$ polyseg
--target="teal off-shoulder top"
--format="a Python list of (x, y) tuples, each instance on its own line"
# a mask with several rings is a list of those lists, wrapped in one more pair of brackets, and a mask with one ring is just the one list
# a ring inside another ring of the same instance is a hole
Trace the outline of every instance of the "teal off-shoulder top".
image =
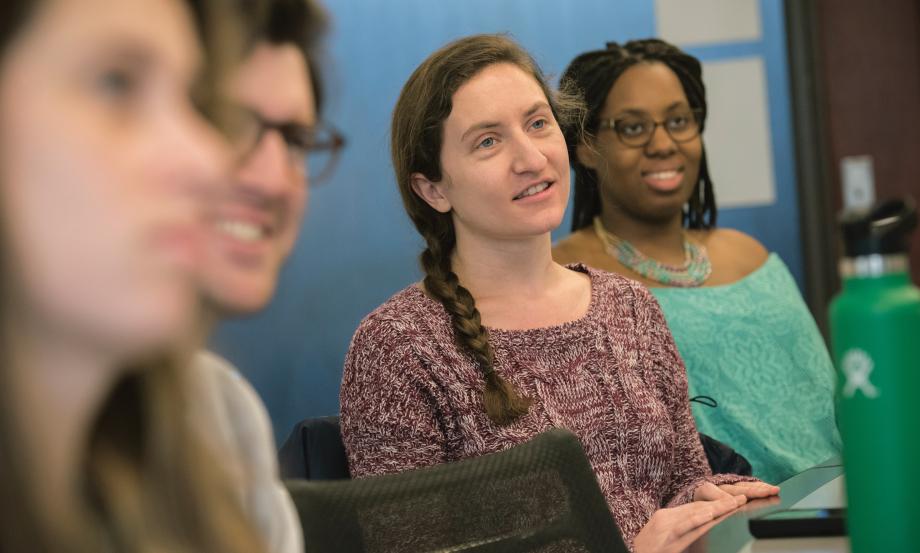
[(841, 443), (835, 420), (834, 403), (835, 372), (825, 344), (788, 268), (776, 254), (771, 254), (763, 266), (741, 280), (727, 285), (695, 288), (650, 288), (660, 303), (688, 372), (691, 396), (702, 395), (713, 397), (719, 405), (715, 408), (694, 403), (693, 410), (699, 430), (730, 445), (750, 461), (755, 476), (772, 483), (778, 483), (799, 472), (840, 453)]

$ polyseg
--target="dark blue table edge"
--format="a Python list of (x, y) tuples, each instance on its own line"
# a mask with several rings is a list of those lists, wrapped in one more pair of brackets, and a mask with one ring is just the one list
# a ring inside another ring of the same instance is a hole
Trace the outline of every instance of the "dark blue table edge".
[(837, 457), (826, 461), (795, 475), (780, 484), (780, 501), (771, 504), (766, 500), (756, 500), (743, 507), (722, 521), (691, 545), (689, 551), (712, 553), (737, 553), (753, 539), (749, 531), (748, 519), (787, 509), (832, 480), (844, 474), (841, 460)]

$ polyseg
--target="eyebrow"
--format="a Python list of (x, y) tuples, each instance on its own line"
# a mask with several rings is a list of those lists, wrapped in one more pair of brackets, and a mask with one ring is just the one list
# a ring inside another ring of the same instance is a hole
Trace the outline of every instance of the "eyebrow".
[[(100, 37), (94, 44), (89, 44), (80, 55), (96, 57), (96, 63), (121, 63), (129, 65), (132, 69), (143, 71), (150, 71), (162, 67), (169, 68), (172, 61), (168, 53), (152, 46), (148, 38), (130, 33), (117, 32), (109, 35)], [(207, 72), (203, 56), (196, 51), (191, 58), (181, 65), (172, 65), (171, 71), (178, 75), (191, 87), (196, 80), (206, 78)]]
[[(622, 111), (620, 115), (632, 114), (639, 115), (650, 115), (647, 111), (641, 109), (633, 108), (629, 108)], [(665, 111), (670, 111), (676, 108), (685, 106), (690, 107), (686, 101), (680, 100), (682, 101), (677, 101), (669, 105), (665, 108)]]
[(524, 113), (524, 117), (526, 118), (531, 116), (542, 109), (549, 109), (550, 107), (548, 103), (544, 101), (537, 101)]
[[(474, 132), (483, 130), (492, 129), (501, 126), (500, 122), (484, 121), (475, 124), (467, 129), (460, 137), (460, 142), (464, 142), (469, 135)], [(544, 101), (537, 101), (529, 108), (524, 113), (524, 118), (528, 118), (530, 117), (542, 109), (547, 109), (550, 107), (548, 103)]]
[(132, 66), (144, 69), (154, 65), (155, 57), (146, 46), (133, 38), (111, 37), (89, 47), (86, 52), (91, 55), (98, 56), (102, 63), (112, 62), (119, 63), (126, 63)]

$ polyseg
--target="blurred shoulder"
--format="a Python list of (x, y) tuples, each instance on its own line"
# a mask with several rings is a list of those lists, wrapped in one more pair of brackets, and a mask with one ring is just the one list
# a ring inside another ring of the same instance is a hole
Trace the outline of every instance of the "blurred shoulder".
[(191, 364), (193, 369), (191, 374), (192, 380), (196, 385), (196, 392), (217, 397), (225, 403), (233, 403), (239, 398), (244, 398), (248, 400), (251, 396), (257, 395), (250, 384), (242, 376), (234, 365), (214, 352), (207, 350), (199, 350), (194, 354)]
[(213, 382), (230, 383), (233, 385), (241, 385), (237, 382), (242, 378), (237, 368), (228, 360), (214, 352), (206, 349), (202, 349), (195, 352), (192, 358), (192, 365), (194, 369), (201, 377), (209, 379)]
[(248, 482), (270, 478), (277, 473), (274, 438), (270, 419), (267, 409), (253, 386), (231, 363), (213, 352), (202, 350), (196, 353), (192, 361), (192, 377), (195, 387), (192, 393), (190, 409), (193, 425), (212, 449), (225, 459), (230, 458), (240, 472), (233, 477), (244, 478)]
[(236, 423), (250, 422), (256, 420), (260, 423), (264, 423), (270, 426), (265, 406), (252, 384), (227, 360), (213, 352), (206, 350), (199, 350), (195, 355), (192, 362), (197, 382), (202, 385), (197, 391), (205, 395), (212, 395), (220, 401), (224, 412)]

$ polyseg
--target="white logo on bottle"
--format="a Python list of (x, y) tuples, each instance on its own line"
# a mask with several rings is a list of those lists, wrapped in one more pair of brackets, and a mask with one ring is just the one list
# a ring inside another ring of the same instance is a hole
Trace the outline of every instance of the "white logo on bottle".
[(878, 397), (879, 393), (876, 387), (870, 382), (870, 376), (874, 368), (874, 362), (866, 351), (859, 349), (853, 349), (846, 352), (842, 360), (842, 368), (846, 378), (846, 382), (842, 392), (843, 396), (847, 398), (853, 397), (858, 389), (868, 398), (873, 399)]

